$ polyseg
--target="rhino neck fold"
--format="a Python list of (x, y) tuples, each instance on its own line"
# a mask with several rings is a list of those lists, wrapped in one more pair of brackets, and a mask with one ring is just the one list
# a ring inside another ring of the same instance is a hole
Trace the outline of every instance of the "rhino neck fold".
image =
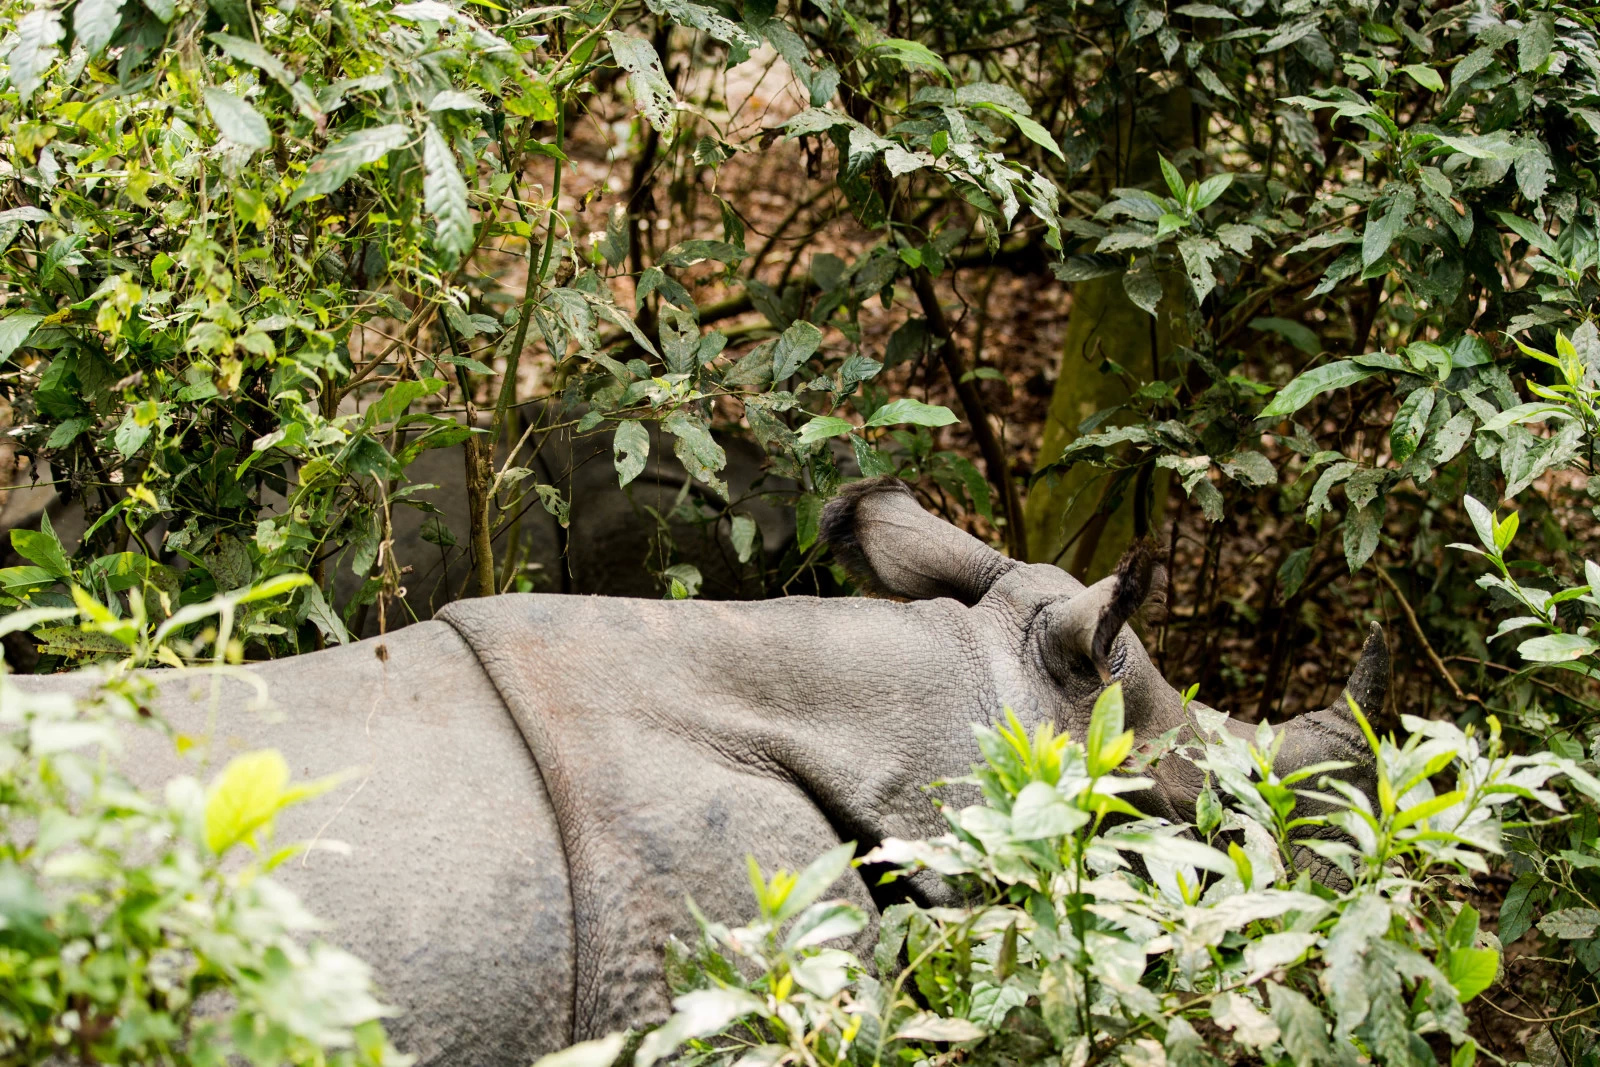
[[(799, 869), (848, 834), (862, 848), (886, 836), (927, 836), (944, 827), (922, 786), (935, 779), (963, 773), (977, 755), (969, 723), (995, 715), (994, 688), (966, 609), (950, 600), (916, 604), (800, 598), (765, 603), (726, 604), (521, 595), (459, 602), (440, 614), (473, 649), (528, 744), (551, 798), (570, 870), (575, 935), (574, 1041), (665, 1016), (668, 1007), (660, 951), (668, 935), (694, 936), (684, 899), (692, 886), (697, 906), (714, 921), (741, 922), (754, 908), (744, 871), (747, 855), (767, 869)], [(852, 870), (832, 890), (870, 909), (873, 903), (862, 878)]]

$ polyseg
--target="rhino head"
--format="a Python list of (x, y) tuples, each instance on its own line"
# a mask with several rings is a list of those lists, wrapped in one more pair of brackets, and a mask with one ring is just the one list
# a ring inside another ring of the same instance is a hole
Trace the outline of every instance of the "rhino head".
[[(1160, 674), (1128, 622), (1143, 605), (1159, 577), (1147, 553), (1131, 552), (1112, 575), (1088, 587), (1055, 566), (1015, 562), (922, 508), (905, 482), (885, 477), (848, 485), (824, 510), (821, 532), (839, 561), (869, 593), (913, 601), (952, 598), (982, 616), (983, 644), (998, 701), (1014, 708), (1026, 723), (1048, 719), (1077, 739), (1085, 737), (1095, 699), (1112, 682), (1123, 686), (1127, 723), (1141, 745), (1177, 728), (1181, 747), (1195, 742), (1196, 702), (1186, 712), (1180, 692)], [(1299, 717), (1280, 727), (1283, 737), (1274, 769), (1280, 776), (1315, 763), (1338, 761), (1351, 765), (1335, 775), (1371, 797), (1376, 789), (1374, 757), (1346, 702), (1348, 697), (1367, 713), (1383, 705), (1390, 662), (1382, 629), (1373, 623), (1358, 664), (1337, 699), (1328, 707)], [(1145, 772), (1158, 786), (1138, 799), (1146, 813), (1191, 823), (1205, 776), (1179, 749)], [(1229, 719), (1224, 727), (1238, 737), (1254, 739), (1257, 727)], [(999, 705), (970, 708), (971, 721), (990, 721), (1000, 709)]]

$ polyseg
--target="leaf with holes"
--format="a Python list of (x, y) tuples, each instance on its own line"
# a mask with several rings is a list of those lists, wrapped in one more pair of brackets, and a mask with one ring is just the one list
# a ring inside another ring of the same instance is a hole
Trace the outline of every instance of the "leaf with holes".
[(628, 420), (618, 423), (613, 442), (614, 464), (618, 474), (620, 487), (625, 487), (643, 471), (648, 458), (650, 447), (649, 432), (640, 421)]
[(664, 135), (671, 134), (677, 103), (674, 91), (662, 68), (660, 60), (649, 41), (612, 29), (606, 36), (614, 58), (622, 69), (628, 72), (627, 82), (636, 106), (651, 126)]
[(709, 486), (722, 497), (727, 497), (727, 485), (716, 474), (726, 466), (727, 459), (725, 451), (712, 437), (705, 421), (681, 409), (672, 413), (662, 424), (662, 428), (675, 437), (674, 452), (684, 467), (693, 477)]

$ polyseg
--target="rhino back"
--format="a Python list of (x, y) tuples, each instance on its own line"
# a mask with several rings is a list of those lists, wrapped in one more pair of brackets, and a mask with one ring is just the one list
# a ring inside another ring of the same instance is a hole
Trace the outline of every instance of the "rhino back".
[[(333, 791), (284, 813), (278, 840), (333, 840), (350, 846), (348, 855), (318, 850), (289, 862), (275, 875), (332, 927), (323, 935), (371, 963), (384, 1000), (405, 1012), (388, 1026), (398, 1047), (433, 1065), (523, 1064), (570, 1042), (573, 938), (566, 862), (549, 800), (527, 748), (473, 654), (449, 626), (429, 621), (380, 638), (253, 668), (265, 683), (274, 709), (266, 715), (249, 710), (254, 688), (238, 680), (223, 683), (212, 719), (211, 681), (200, 676), (166, 675), (161, 684), (161, 712), (180, 731), (200, 736), (215, 722), (210, 765), (202, 770), (180, 760), (165, 737), (142, 729), (131, 737), (125, 766), (139, 785), (154, 789), (179, 772), (209, 774), (239, 752), (272, 746), (284, 754), (298, 780), (352, 771)], [(20, 678), (20, 685), (54, 688), (87, 682), (56, 678)]]

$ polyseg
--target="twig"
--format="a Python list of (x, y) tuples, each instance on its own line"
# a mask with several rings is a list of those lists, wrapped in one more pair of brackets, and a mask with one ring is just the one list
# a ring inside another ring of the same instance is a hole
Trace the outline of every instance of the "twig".
[(911, 273), (912, 284), (932, 334), (942, 342), (939, 346), (940, 357), (965, 412), (974, 438), (984, 459), (988, 478), (1000, 492), (1007, 518), (1005, 533), (1008, 551), (1012, 558), (1025, 561), (1029, 556), (1020, 498), (998, 438), (988, 420), (988, 414), (974, 382), (966, 379), (966, 369), (955, 336), (934, 288), (931, 275), (926, 268), (919, 267)]
[(1422, 647), (1435, 671), (1447, 685), (1458, 700), (1485, 705), (1478, 695), (1465, 693), (1450, 673), (1444, 662), (1435, 651), (1425, 634), (1411, 605), (1393, 578), (1379, 565), (1375, 569), (1379, 577), (1389, 588), (1395, 597), (1415, 636)]
[[(1600, 712), (1600, 706), (1585, 701), (1571, 693), (1543, 679), (1530, 675), (1527, 680), (1593, 711)], [(1514, 675), (1522, 672), (1519, 668), (1473, 657), (1461, 655), (1451, 655), (1447, 660), (1467, 663), (1487, 668), (1494, 668)]]

